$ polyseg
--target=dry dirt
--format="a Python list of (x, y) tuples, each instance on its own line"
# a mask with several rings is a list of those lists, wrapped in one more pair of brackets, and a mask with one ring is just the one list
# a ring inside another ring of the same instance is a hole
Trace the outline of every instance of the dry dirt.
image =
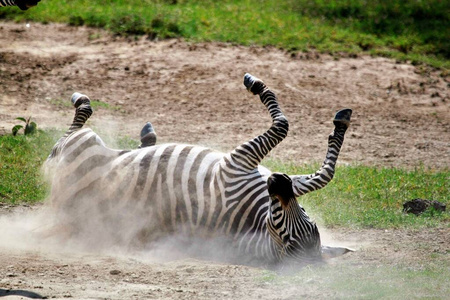
[[(0, 22), (0, 131), (9, 132), (19, 116), (32, 116), (40, 128), (67, 128), (73, 116), (72, 109), (67, 104), (73, 92), (79, 91), (104, 104), (96, 110), (88, 125), (112, 135), (127, 135), (137, 138), (141, 127), (148, 120), (156, 127), (159, 143), (174, 142), (199, 144), (227, 151), (267, 129), (271, 120), (258, 99), (247, 93), (242, 83), (245, 71), (258, 76), (277, 93), (281, 106), (290, 122), (290, 135), (270, 154), (273, 158), (300, 163), (323, 160), (326, 149), (326, 138), (332, 127), (332, 118), (335, 111), (344, 107), (353, 108), (354, 116), (340, 158), (340, 163), (363, 164), (384, 166), (448, 168), (450, 164), (450, 79), (437, 70), (426, 67), (401, 64), (389, 59), (365, 56), (336, 58), (311, 52), (293, 55), (274, 48), (246, 47), (217, 43), (195, 44), (181, 40), (149, 41), (144, 37), (139, 39), (115, 37), (97, 29), (51, 24), (20, 24)], [(3, 205), (1, 209), (0, 236), (0, 295), (31, 296), (35, 293), (49, 298), (130, 299), (257, 299), (336, 298), (341, 296), (321, 290), (319, 281), (300, 286), (281, 286), (263, 279), (267, 271), (246, 266), (194, 258), (178, 253), (167, 256), (160, 253), (152, 257), (112, 251), (96, 252), (52, 245), (43, 245), (23, 234), (23, 223), (14, 219), (12, 211), (31, 218), (41, 207), (10, 207)], [(332, 261), (332, 265), (393, 265), (404, 263), (418, 269), (431, 252), (442, 254), (448, 264), (450, 231), (446, 228), (420, 231), (328, 230), (325, 238), (360, 250)]]

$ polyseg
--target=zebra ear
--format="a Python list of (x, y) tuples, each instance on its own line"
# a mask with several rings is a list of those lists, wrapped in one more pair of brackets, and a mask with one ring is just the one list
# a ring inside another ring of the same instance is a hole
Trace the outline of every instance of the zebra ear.
[(287, 206), (290, 200), (295, 197), (293, 192), (292, 181), (288, 175), (280, 173), (273, 173), (268, 179), (267, 183), (268, 185), (268, 191), (270, 196), (272, 200), (277, 199), (279, 200), (283, 207)]

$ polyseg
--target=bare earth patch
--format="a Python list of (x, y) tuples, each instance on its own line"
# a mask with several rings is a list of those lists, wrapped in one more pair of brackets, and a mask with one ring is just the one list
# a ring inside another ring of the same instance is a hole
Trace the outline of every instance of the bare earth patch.
[[(397, 63), (393, 60), (364, 56), (356, 58), (339, 58), (311, 53), (291, 55), (275, 48), (244, 47), (217, 43), (193, 44), (180, 40), (154, 41), (114, 37), (100, 30), (59, 25), (0, 23), (0, 132), (9, 132), (19, 116), (32, 116), (40, 128), (68, 128), (74, 113), (68, 104), (72, 92), (79, 91), (104, 104), (95, 111), (89, 125), (111, 135), (128, 135), (136, 138), (145, 121), (151, 121), (158, 134), (159, 143), (172, 142), (199, 144), (227, 151), (269, 128), (270, 119), (260, 101), (246, 92), (242, 83), (244, 73), (249, 72), (261, 78), (277, 93), (281, 106), (290, 122), (290, 135), (271, 154), (272, 158), (299, 163), (323, 160), (326, 149), (326, 137), (331, 131), (334, 112), (344, 107), (353, 108), (354, 116), (340, 158), (340, 163), (411, 167), (421, 165), (432, 168), (450, 167), (450, 109), (449, 78), (430, 68)], [(345, 298), (345, 294), (337, 294), (322, 287), (324, 283), (317, 279), (299, 284), (288, 284), (268, 279), (268, 271), (245, 266), (190, 258), (182, 255), (149, 257), (112, 252), (94, 253), (22, 241), (23, 235), (14, 236), (4, 233), (0, 237), (0, 297), (28, 290), (50, 298), (129, 299), (248, 299)], [(445, 229), (407, 230), (328, 230), (323, 238), (356, 248), (356, 252), (330, 262), (331, 266), (352, 268), (409, 265), (413, 271), (423, 269), (424, 261), (436, 259), (449, 267), (450, 231)], [(15, 211), (28, 216), (41, 207), (1, 207), (2, 225), (19, 226), (20, 222), (4, 223)], [(439, 295), (449, 286), (448, 278), (442, 278)], [(348, 297), (362, 298), (364, 294), (352, 294)], [(425, 292), (424, 297), (434, 294)]]

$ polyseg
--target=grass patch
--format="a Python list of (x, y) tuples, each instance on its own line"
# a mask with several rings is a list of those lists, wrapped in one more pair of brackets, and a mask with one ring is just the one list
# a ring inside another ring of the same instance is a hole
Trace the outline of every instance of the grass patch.
[(0, 185), (0, 202), (14, 203), (25, 202), (31, 203), (43, 200), (47, 194), (48, 190), (47, 184), (43, 179), (40, 172), (41, 167), (49, 154), (53, 144), (57, 141), (59, 135), (61, 136), (60, 132), (52, 131), (44, 131), (38, 130), (34, 135), (16, 135), (18, 136), (6, 135), (0, 136), (0, 172), (1, 176)]
[(61, 108), (73, 108), (73, 104), (69, 101), (64, 101), (60, 99), (48, 99), (47, 101), (52, 105)]
[[(112, 111), (118, 111), (122, 112), (123, 110), (121, 106), (116, 105), (112, 105), (108, 103), (98, 100), (94, 99), (90, 101), (91, 107), (94, 109), (104, 109)], [(73, 108), (73, 105), (71, 101), (64, 100), (60, 99), (48, 99), (47, 101), (52, 105), (53, 105), (60, 108)]]
[(398, 1), (378, 0), (370, 1), (348, 0), (344, 1), (304, 0), (226, 0), (222, 1), (202, 0), (161, 0), (157, 1), (117, 0), (106, 1), (100, 0), (80, 0), (64, 1), (48, 0), (25, 12), (15, 8), (3, 8), (0, 12), (0, 18), (10, 19), (18, 21), (30, 20), (42, 22), (60, 22), (77, 26), (84, 25), (104, 28), (121, 35), (147, 35), (152, 38), (183, 37), (193, 41), (221, 41), (249, 45), (253, 44), (265, 46), (271, 45), (291, 51), (316, 51), (337, 54), (344, 52), (354, 54), (366, 52), (371, 54), (391, 57), (403, 61), (407, 60), (417, 63), (424, 63), (443, 68), (450, 69), (450, 20), (447, 2), (438, 0), (422, 1)]
[[(48, 193), (48, 184), (44, 179), (41, 173), (41, 168), (51, 151), (51, 150), (58, 139), (65, 133), (59, 130), (38, 130), (34, 135), (22, 135), (12, 136), (11, 134), (5, 135), (0, 135), (0, 172), (1, 176), (0, 185), (0, 202), (15, 204), (18, 203), (31, 203), (40, 202), (44, 200)], [(139, 144), (139, 142), (128, 137), (114, 137), (111, 135), (106, 135), (104, 140), (107, 145), (117, 145), (118, 148), (125, 149), (135, 149)]]
[[(394, 168), (359, 166), (338, 166), (334, 179), (324, 188), (298, 198), (300, 202), (312, 216), (328, 227), (339, 226), (367, 228), (389, 228), (412, 227), (434, 227), (449, 223), (450, 217), (448, 212), (439, 212), (431, 209), (419, 216), (402, 213), (403, 203), (414, 198), (420, 198), (436, 200), (449, 206), (450, 184), (450, 170), (432, 170), (421, 167), (410, 170)], [(268, 160), (263, 163), (272, 170), (290, 174), (311, 174), (320, 168), (320, 164), (299, 166), (292, 164), (286, 164), (273, 160)]]
[(95, 100), (91, 100), (90, 104), (93, 109), (105, 109), (115, 111), (123, 111), (122, 107), (117, 105), (112, 105), (103, 101), (94, 99)]

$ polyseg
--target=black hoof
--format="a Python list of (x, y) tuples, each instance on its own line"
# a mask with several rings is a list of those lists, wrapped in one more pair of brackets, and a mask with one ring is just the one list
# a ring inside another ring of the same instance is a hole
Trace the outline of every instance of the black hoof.
[(348, 127), (350, 124), (351, 119), (352, 111), (351, 109), (343, 109), (339, 111), (338, 111), (335, 116), (333, 122), (336, 127), (343, 127), (348, 128)]
[(255, 95), (260, 94), (263, 90), (265, 86), (265, 84), (259, 79), (252, 75), (248, 73), (247, 72), (244, 76), (244, 84), (248, 91), (249, 91)]
[(76, 92), (72, 95), (71, 100), (71, 101), (75, 108), (77, 108), (82, 104), (86, 104), (90, 105), (90, 101), (89, 97), (83, 94)]
[(154, 129), (151, 123), (149, 122), (147, 122), (142, 129), (140, 133), (140, 137), (142, 138), (148, 134), (149, 133), (154, 132)]
[(142, 129), (140, 133), (140, 136), (141, 144), (139, 148), (141, 148), (155, 145), (156, 143), (156, 134), (152, 125), (150, 122), (147, 122)]

